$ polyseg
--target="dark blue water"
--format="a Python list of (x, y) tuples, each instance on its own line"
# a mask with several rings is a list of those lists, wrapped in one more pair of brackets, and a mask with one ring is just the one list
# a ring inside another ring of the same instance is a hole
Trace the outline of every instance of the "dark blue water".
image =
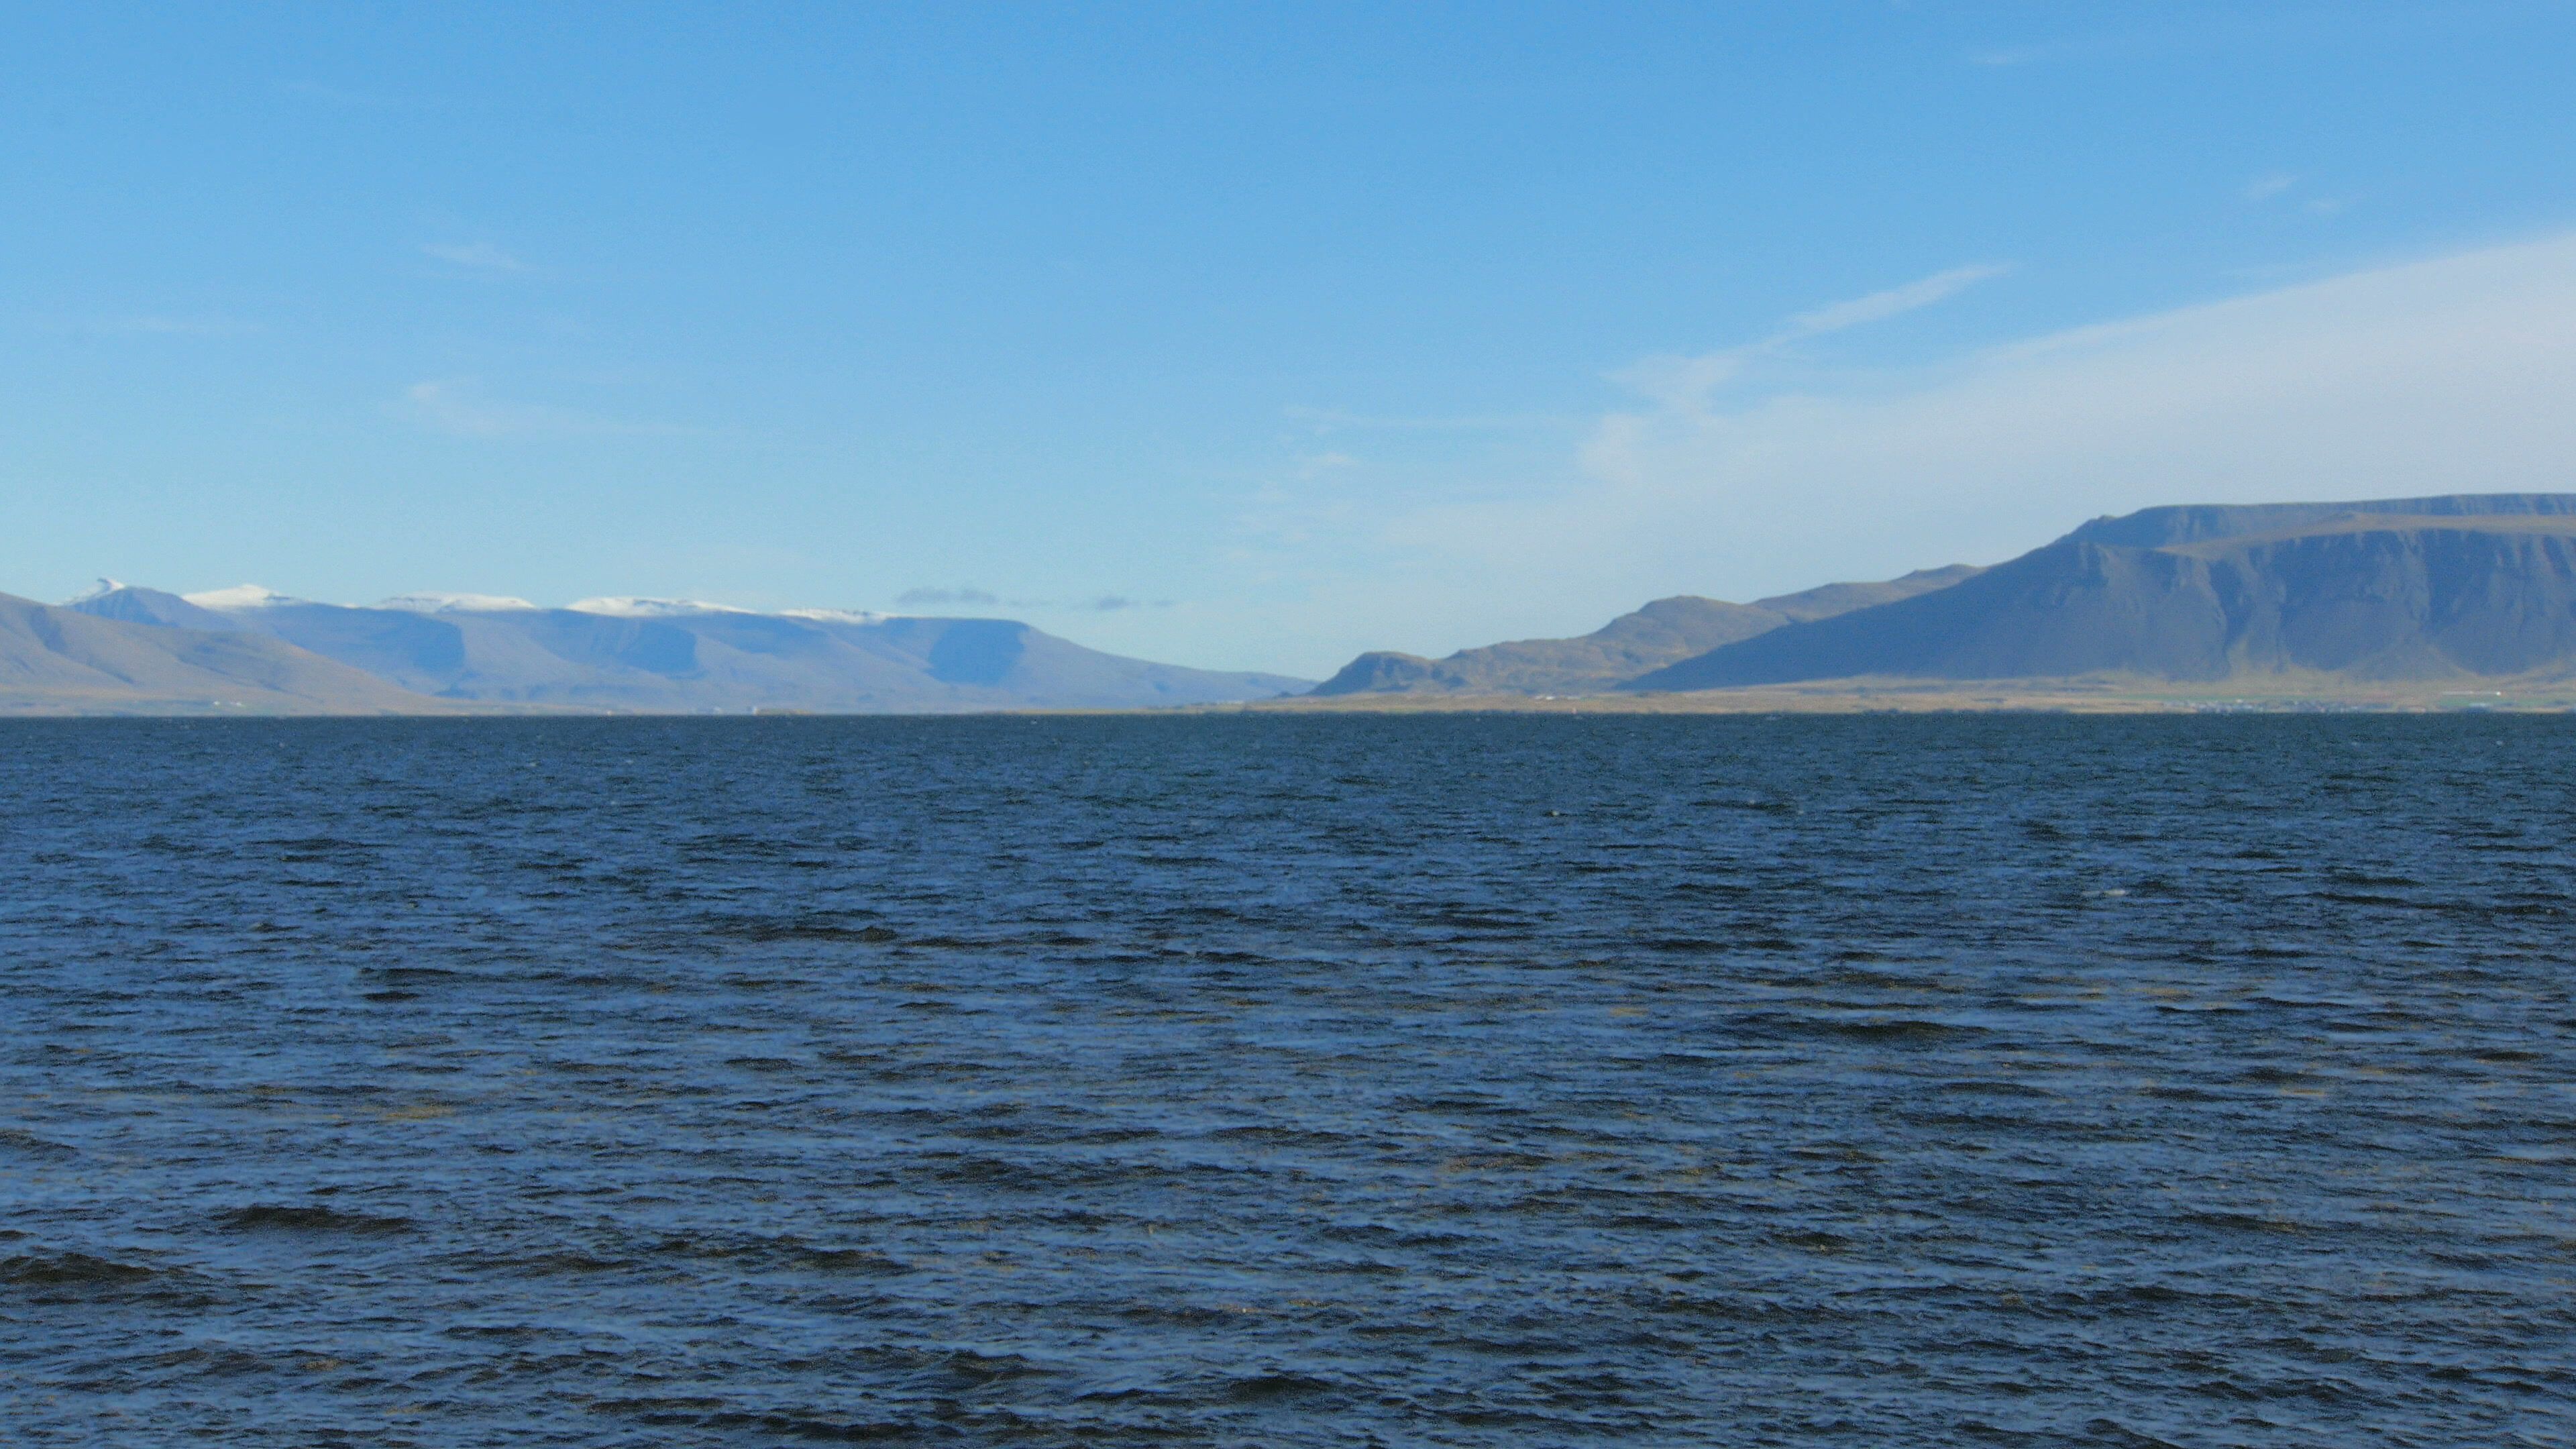
[(2066, 1444), (2565, 1444), (2576, 1441), (2576, 721), (2517, 718), (1220, 718), (7, 724), (0, 741), (0, 1442), (15, 1444)]

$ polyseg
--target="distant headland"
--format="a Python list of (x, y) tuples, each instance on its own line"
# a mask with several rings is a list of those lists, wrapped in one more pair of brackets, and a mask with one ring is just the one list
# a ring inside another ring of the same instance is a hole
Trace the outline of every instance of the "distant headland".
[(2092, 522), (2002, 565), (1924, 570), (1887, 583), (1834, 585), (1744, 605), (1687, 596), (1658, 600), (1582, 638), (1496, 644), (1435, 660), (1396, 653), (1364, 653), (1314, 691), (1315, 701), (1374, 708), (1459, 706), (1662, 709), (2297, 706), (2576, 705), (2576, 494), (2505, 494), (2306, 504), (2161, 507)]

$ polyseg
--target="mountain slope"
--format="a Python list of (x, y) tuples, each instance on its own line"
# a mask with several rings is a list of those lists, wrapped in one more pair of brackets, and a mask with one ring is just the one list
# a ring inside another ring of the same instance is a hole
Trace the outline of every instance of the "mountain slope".
[(193, 603), (178, 595), (124, 584), (104, 578), (97, 589), (59, 607), (99, 617), (134, 623), (154, 624), (216, 632), (235, 632), (245, 627), (228, 614)]
[(1633, 690), (1678, 690), (1872, 676), (1992, 680), (2122, 673), (2184, 682), (2311, 670), (2373, 681), (2509, 676), (2576, 667), (2576, 495), (2484, 495), (2342, 504), (2163, 508), (2096, 522), (1945, 591), (1803, 623), (1714, 649), (1631, 681)]
[(0, 595), (0, 713), (436, 713), (449, 708), (278, 640), (238, 630), (203, 630), (132, 621)]
[(285, 642), (417, 693), (455, 701), (643, 712), (735, 712), (759, 708), (844, 712), (964, 711), (1027, 708), (1125, 708), (1253, 700), (1303, 688), (1308, 682), (1275, 675), (1195, 670), (1108, 655), (1005, 620), (897, 618), (818, 611), (779, 615), (645, 600), (598, 600), (562, 610), (470, 596), (412, 596), (375, 608), (318, 604), (246, 588), (184, 598), (126, 587), (103, 592), (69, 606), (100, 617), (185, 619), (188, 610), (214, 614), (228, 627)]
[(843, 636), (906, 659), (916, 659), (931, 677), (953, 688), (995, 690), (1033, 706), (1056, 708), (1126, 708), (1156, 705), (1233, 702), (1302, 691), (1313, 681), (1266, 673), (1205, 671), (1105, 654), (1014, 621), (981, 619), (891, 618), (867, 623), (841, 623), (830, 626)]
[(1370, 693), (1573, 693), (1606, 690), (1644, 673), (1717, 647), (1789, 625), (1945, 588), (1978, 572), (1970, 566), (1956, 565), (1882, 582), (1832, 584), (1745, 605), (1685, 595), (1659, 600), (1578, 638), (1519, 641), (1464, 650), (1440, 660), (1384, 651), (1363, 654), (1311, 693), (1322, 696)]

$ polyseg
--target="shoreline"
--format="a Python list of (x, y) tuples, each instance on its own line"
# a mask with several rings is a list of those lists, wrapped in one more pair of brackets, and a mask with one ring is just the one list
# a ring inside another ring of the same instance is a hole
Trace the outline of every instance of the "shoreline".
[(753, 719), (1264, 715), (1268, 716), (1526, 714), (1556, 715), (2175, 714), (2241, 713), (2538, 714), (2576, 712), (2576, 680), (2507, 683), (2501, 688), (2465, 688), (2455, 682), (2369, 686), (2345, 683), (2255, 689), (2133, 680), (1980, 681), (1842, 680), (1796, 685), (1755, 686), (1691, 692), (1564, 695), (1383, 693), (1138, 707), (1044, 707), (919, 711), (850, 711), (766, 705), (743, 711), (625, 711), (513, 702), (487, 705), (445, 700), (421, 710), (278, 708), (176, 701), (0, 699), (0, 721), (100, 719)]
[(1667, 693), (1619, 692), (1579, 695), (1425, 694), (1394, 693), (1296, 697), (1197, 709), (1289, 714), (1330, 713), (1770, 714), (1983, 713), (2136, 714), (2196, 713), (2558, 713), (2576, 710), (2576, 679), (2500, 681), (2493, 687), (2473, 687), (2458, 680), (2373, 684), (2314, 677), (2289, 676), (2261, 681), (2234, 680), (2199, 683), (2115, 678), (1981, 681), (1868, 678)]

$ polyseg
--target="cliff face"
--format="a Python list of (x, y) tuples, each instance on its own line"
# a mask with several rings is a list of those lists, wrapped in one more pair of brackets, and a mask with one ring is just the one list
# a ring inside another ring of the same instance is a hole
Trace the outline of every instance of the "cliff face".
[(1627, 688), (1677, 690), (1865, 676), (1991, 679), (2116, 674), (2199, 681), (2287, 671), (2313, 671), (2381, 681), (2515, 675), (2576, 668), (2576, 495), (2501, 495), (2352, 505), (2158, 509), (2096, 523), (1947, 590), (1772, 631), (1639, 676)]
[(2090, 521), (2067, 535), (2071, 539), (2116, 546), (2157, 548), (2260, 535), (2288, 535), (2353, 526), (2368, 520), (2415, 519), (2441, 526), (2481, 526), (2514, 520), (2576, 517), (2576, 494), (2466, 494), (2355, 502), (2252, 505), (2171, 505)]

